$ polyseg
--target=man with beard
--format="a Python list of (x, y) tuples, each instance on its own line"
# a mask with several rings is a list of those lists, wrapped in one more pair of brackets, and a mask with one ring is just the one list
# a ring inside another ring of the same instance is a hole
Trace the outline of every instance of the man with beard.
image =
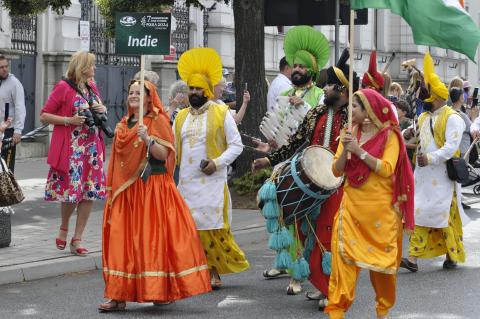
[(180, 170), (178, 188), (191, 210), (208, 262), (210, 272), (212, 288), (217, 289), (221, 287), (220, 274), (235, 273), (242, 272), (250, 266), (242, 250), (237, 245), (230, 230), (232, 212), (230, 195), (227, 183), (227, 166), (233, 162), (242, 152), (243, 146), (237, 126), (227, 107), (212, 102), (214, 86), (222, 79), (222, 67), (220, 58), (216, 51), (210, 48), (196, 48), (184, 52), (178, 61), (178, 71), (181, 78), (190, 87), (188, 92), (190, 107), (180, 110), (173, 125), (176, 143), (177, 160)]
[[(309, 26), (298, 26), (289, 30), (285, 37), (284, 46), (285, 55), (286, 62), (292, 67), (291, 78), (293, 87), (280, 94), (282, 96), (289, 96), (290, 107), (299, 107), (304, 105), (309, 109), (320, 104), (323, 99), (324, 91), (315, 85), (315, 81), (321, 68), (327, 63), (329, 56), (329, 46), (328, 41), (322, 33), (315, 29)], [(274, 268), (269, 270), (264, 270), (263, 276), (268, 279), (277, 277), (288, 272)], [(301, 286), (292, 281), (287, 290), (288, 294), (295, 294), (301, 291)], [(275, 114), (281, 123), (286, 121), (286, 114)], [(267, 143), (274, 149), (278, 148), (276, 141), (272, 140)], [(260, 141), (253, 141), (257, 143)]]
[(6, 110), (6, 106), (8, 102), (8, 106), (9, 117), (13, 119), (11, 126), (5, 130), (3, 137), (4, 139), (11, 138), (13, 143), (13, 147), (9, 148), (2, 156), (5, 160), (10, 170), (14, 172), (16, 145), (21, 142), (21, 134), (24, 127), (24, 123), (26, 114), (24, 89), (21, 83), (13, 74), (9, 73), (9, 62), (4, 55), (0, 55), (0, 121), (8, 119), (4, 119)]
[[(321, 145), (335, 153), (339, 142), (338, 138), (341, 130), (347, 122), (348, 89), (349, 85), (348, 79), (349, 67), (346, 63), (349, 55), (345, 49), (336, 66), (331, 67), (327, 69), (328, 79), (325, 88), (325, 95), (324, 104), (313, 108), (308, 112), (298, 130), (290, 138), (289, 143), (266, 157), (254, 160), (253, 169), (259, 169), (277, 164), (288, 159), (297, 152), (307, 141), (309, 145)], [(300, 234), (306, 239), (303, 243), (314, 242), (313, 248), (306, 245), (304, 252), (305, 259), (309, 261), (310, 273), (309, 281), (320, 291), (306, 294), (307, 298), (313, 300), (319, 300), (319, 308), (323, 309), (327, 304), (329, 275), (324, 273), (322, 267), (322, 261), (323, 255), (321, 246), (330, 252), (333, 218), (338, 210), (344, 189), (340, 188), (321, 205), (320, 213), (316, 220), (312, 221), (315, 226), (315, 234)], [(358, 90), (359, 80), (354, 71), (354, 77), (353, 90)], [(314, 240), (310, 241), (307, 236), (315, 236)], [(292, 289), (298, 289), (294, 285)]]
[(457, 112), (445, 104), (449, 95), (448, 89), (434, 72), (434, 65), (431, 56), (427, 53), (424, 60), (424, 76), (426, 86), (429, 90), (429, 98), (425, 99), (424, 108), (425, 112), (421, 114), (418, 120), (419, 130), (419, 147), (417, 151), (417, 166), (414, 171), (415, 183), (415, 227), (414, 232), (410, 239), (408, 259), (403, 257), (400, 266), (414, 272), (418, 271), (417, 258), (432, 258), (443, 255), (447, 255), (443, 265), (443, 269), (451, 269), (456, 267), (458, 262), (465, 262), (465, 251), (463, 243), (463, 233), (462, 226), (469, 221), (468, 217), (464, 214), (460, 199), (461, 193), (461, 185), (450, 179), (447, 173), (447, 161), (453, 157), (457, 157), (461, 154), (459, 148), (465, 126), (464, 122)]

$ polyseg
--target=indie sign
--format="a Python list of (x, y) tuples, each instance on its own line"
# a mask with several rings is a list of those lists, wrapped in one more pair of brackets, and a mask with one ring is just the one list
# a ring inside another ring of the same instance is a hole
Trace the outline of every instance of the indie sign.
[(116, 13), (115, 46), (116, 54), (138, 54), (161, 55), (169, 55), (170, 49), (171, 15), (168, 13)]

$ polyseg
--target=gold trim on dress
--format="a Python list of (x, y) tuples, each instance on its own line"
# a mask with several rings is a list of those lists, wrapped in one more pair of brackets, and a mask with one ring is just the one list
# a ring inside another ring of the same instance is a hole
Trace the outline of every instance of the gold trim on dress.
[(142, 278), (149, 277), (167, 277), (180, 278), (191, 274), (199, 271), (208, 270), (208, 264), (200, 266), (185, 270), (178, 273), (173, 272), (153, 271), (148, 271), (135, 274), (133, 273), (128, 273), (116, 270), (110, 269), (106, 267), (103, 268), (103, 272), (109, 275), (117, 276), (132, 279)]

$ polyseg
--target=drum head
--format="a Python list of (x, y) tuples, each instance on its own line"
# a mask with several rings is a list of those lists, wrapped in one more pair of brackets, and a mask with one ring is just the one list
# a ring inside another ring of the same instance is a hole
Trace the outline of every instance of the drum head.
[(332, 170), (334, 154), (329, 150), (323, 147), (316, 145), (305, 148), (301, 161), (301, 165), (305, 173), (310, 180), (318, 186), (326, 190), (332, 190), (337, 188), (343, 183), (343, 178), (334, 176)]

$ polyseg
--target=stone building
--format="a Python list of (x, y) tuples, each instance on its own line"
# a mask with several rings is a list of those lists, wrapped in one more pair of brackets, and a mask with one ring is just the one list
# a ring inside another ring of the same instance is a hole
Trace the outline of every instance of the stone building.
[[(40, 125), (39, 113), (55, 83), (61, 79), (72, 53), (83, 48), (94, 52), (97, 56), (96, 80), (108, 109), (109, 122), (113, 126), (123, 114), (128, 82), (139, 69), (139, 56), (120, 56), (115, 54), (113, 41), (106, 36), (103, 20), (92, 0), (72, 0), (72, 6), (61, 16), (49, 11), (35, 17), (19, 18), (11, 18), (4, 9), (0, 9), (0, 51), (13, 59), (11, 71), (23, 82), (26, 91), (27, 117), (24, 133)], [(234, 71), (234, 19), (231, 5), (209, 1), (208, 10), (203, 11), (195, 7), (187, 8), (184, 4), (184, 0), (176, 0), (172, 12), (175, 21), (173, 26), (171, 56), (147, 56), (146, 68), (156, 71), (160, 77), (159, 85), (163, 100), (167, 101), (168, 86), (177, 79), (176, 62), (179, 55), (190, 47), (207, 46), (217, 49), (221, 57), (225, 68)], [(354, 69), (361, 74), (367, 69), (370, 51), (376, 46), (379, 66), (381, 70), (392, 53), (396, 52), (396, 58), (390, 67), (389, 72), (394, 80), (405, 83), (407, 79), (407, 73), (400, 68), (401, 62), (408, 59), (417, 58), (417, 67), (422, 68), (423, 56), (428, 47), (414, 45), (410, 28), (400, 17), (385, 10), (369, 10), (369, 24), (356, 27), (355, 33), (356, 37), (354, 60)], [(450, 50), (430, 48), (435, 61), (437, 72), (445, 82), (457, 75), (467, 77), (474, 86), (479, 84), (479, 65), (471, 63), (462, 55)], [(289, 28), (265, 27), (265, 64), (267, 77), (271, 79), (276, 75), (279, 61), (283, 55), (283, 44), (284, 34)], [(24, 143), (19, 152), (19, 157), (46, 155), (47, 140), (42, 143)], [(334, 59), (334, 26), (322, 26), (317, 28), (322, 31), (330, 41), (331, 51), (330, 64)], [(473, 0), (468, 0), (466, 6), (478, 24), (480, 17), (480, 2)], [(340, 26), (340, 49), (347, 45), (347, 26)]]

